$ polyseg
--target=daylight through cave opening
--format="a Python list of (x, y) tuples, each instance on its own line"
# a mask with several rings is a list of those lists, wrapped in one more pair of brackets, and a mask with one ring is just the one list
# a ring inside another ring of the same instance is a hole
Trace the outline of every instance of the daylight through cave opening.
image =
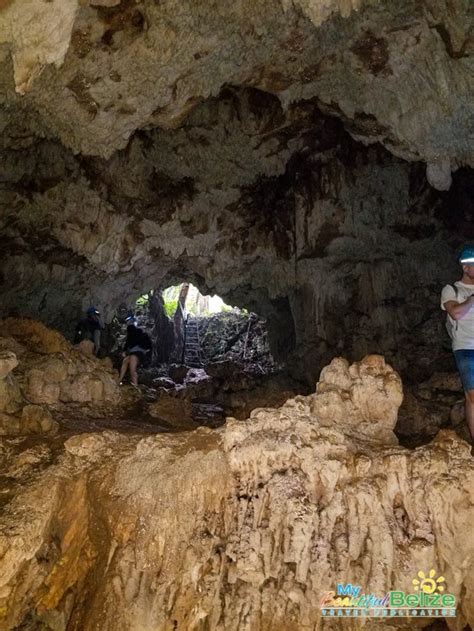
[(235, 362), (246, 369), (263, 375), (275, 372), (283, 368), (274, 361), (268, 344), (266, 321), (256, 313), (227, 304), (217, 295), (204, 295), (191, 283), (186, 282), (161, 289), (150, 290), (132, 302), (120, 304), (107, 329), (101, 351), (102, 355), (116, 356), (116, 365), (119, 366), (119, 354), (123, 347), (127, 329), (127, 324), (131, 323), (144, 330), (154, 344), (146, 363), (148, 368), (163, 368), (164, 364), (177, 363), (196, 368), (206, 368), (209, 364), (224, 361)]

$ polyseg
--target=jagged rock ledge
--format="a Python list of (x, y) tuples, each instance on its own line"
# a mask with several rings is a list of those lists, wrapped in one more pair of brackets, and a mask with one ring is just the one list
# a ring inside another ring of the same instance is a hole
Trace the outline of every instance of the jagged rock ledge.
[[(294, 397), (279, 409), (256, 409), (246, 422), (229, 419), (222, 429), (142, 438), (110, 432), (73, 436), (55, 463), (31, 469), (29, 479), (8, 502), (0, 521), (0, 628), (37, 629), (41, 623), (53, 629), (119, 631), (130, 629), (261, 631), (340, 628), (339, 623), (320, 620), (319, 596), (341, 580), (363, 585), (368, 591), (379, 592), (394, 588), (409, 590), (418, 570), (434, 568), (444, 576), (450, 592), (460, 599), (455, 629), (474, 623), (473, 586), (474, 541), (468, 534), (472, 526), (474, 501), (474, 463), (467, 444), (451, 432), (441, 431), (432, 443), (412, 451), (399, 447), (392, 431), (402, 397), (400, 377), (378, 356), (370, 356), (355, 365), (339, 358), (323, 371), (315, 395)], [(366, 629), (393, 628), (376, 621)]]

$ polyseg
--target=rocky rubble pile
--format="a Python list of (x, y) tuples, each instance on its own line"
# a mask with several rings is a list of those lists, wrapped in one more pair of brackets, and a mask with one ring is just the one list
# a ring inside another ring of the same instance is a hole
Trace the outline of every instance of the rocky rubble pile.
[(73, 347), (58, 333), (33, 320), (12, 318), (2, 321), (0, 343), (0, 434), (13, 434), (31, 432), (52, 431), (56, 426), (50, 410), (73, 403), (95, 406), (104, 403), (118, 403), (119, 393), (116, 374), (112, 370), (107, 360), (98, 360)]
[(176, 365), (147, 370), (142, 373), (142, 379), (146, 384), (148, 397), (152, 400), (147, 409), (151, 416), (171, 424), (174, 428), (196, 426), (196, 423), (214, 427), (223, 424), (227, 415), (242, 419), (247, 418), (252, 410), (259, 407), (279, 406), (301, 389), (301, 385), (282, 373), (276, 373), (268, 375), (257, 375), (246, 369), (241, 364), (228, 360), (209, 364), (205, 369)]
[(225, 312), (198, 319), (199, 333), (202, 359), (205, 364), (212, 362), (230, 360), (239, 361), (257, 373), (267, 373), (277, 369), (271, 353), (267, 337), (266, 322), (253, 313), (246, 313), (242, 311), (234, 310), (229, 312)]
[[(338, 358), (324, 372), (314, 395), (294, 397), (279, 408), (254, 410), (247, 421), (229, 420), (224, 428), (142, 438), (110, 432), (75, 436), (66, 441), (64, 453), (54, 467), (45, 466), (40, 476), (16, 491), (0, 517), (0, 608), (2, 629), (66, 629), (70, 631), (160, 629), (226, 631), (296, 631), (303, 629), (346, 630), (351, 627), (336, 620), (322, 620), (319, 605), (322, 595), (341, 581), (363, 586), (367, 593), (385, 594), (390, 589), (410, 591), (419, 570), (434, 569), (445, 578), (446, 590), (457, 598), (456, 630), (474, 622), (474, 540), (468, 536), (474, 516), (474, 464), (468, 445), (451, 432), (442, 431), (431, 444), (412, 450), (397, 446), (393, 430), (402, 395), (401, 379), (379, 356), (371, 356), (354, 365)], [(392, 622), (366, 620), (367, 631), (394, 629)], [(412, 621), (399, 621), (400, 629), (414, 629)]]

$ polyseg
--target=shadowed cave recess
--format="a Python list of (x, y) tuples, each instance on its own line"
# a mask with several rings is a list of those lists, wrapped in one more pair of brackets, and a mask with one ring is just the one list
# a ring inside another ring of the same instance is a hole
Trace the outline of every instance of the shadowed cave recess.
[[(279, 631), (359, 629), (470, 629), (474, 622), (474, 471), (463, 407), (464, 398), (440, 307), (440, 289), (461, 277), (456, 255), (463, 244), (474, 241), (474, 7), (469, 0), (326, 0), (191, 2), (139, 0), (6, 0), (0, 10), (0, 629), (24, 631)], [(320, 598), (339, 583), (361, 585), (363, 593), (409, 592), (419, 571), (442, 574), (457, 603), (456, 616), (440, 610), (422, 619), (335, 620), (323, 616)], [(139, 389), (117, 383), (128, 311), (134, 312), (155, 343), (152, 356), (139, 369)], [(99, 308), (105, 324), (99, 357), (73, 343), (76, 324), (91, 304)], [(196, 302), (217, 294), (228, 306), (219, 315), (192, 313), (178, 297), (184, 283), (197, 287)], [(164, 301), (164, 289), (179, 285), (172, 310)]]

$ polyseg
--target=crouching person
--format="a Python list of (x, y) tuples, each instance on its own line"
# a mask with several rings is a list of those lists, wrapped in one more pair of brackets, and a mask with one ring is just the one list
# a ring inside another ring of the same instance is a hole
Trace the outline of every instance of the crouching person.
[(99, 310), (92, 306), (86, 310), (86, 318), (80, 320), (76, 327), (74, 342), (74, 344), (80, 344), (86, 340), (91, 342), (92, 351), (95, 356), (99, 356), (101, 341), (101, 333), (105, 328), (100, 318), (100, 314)]

